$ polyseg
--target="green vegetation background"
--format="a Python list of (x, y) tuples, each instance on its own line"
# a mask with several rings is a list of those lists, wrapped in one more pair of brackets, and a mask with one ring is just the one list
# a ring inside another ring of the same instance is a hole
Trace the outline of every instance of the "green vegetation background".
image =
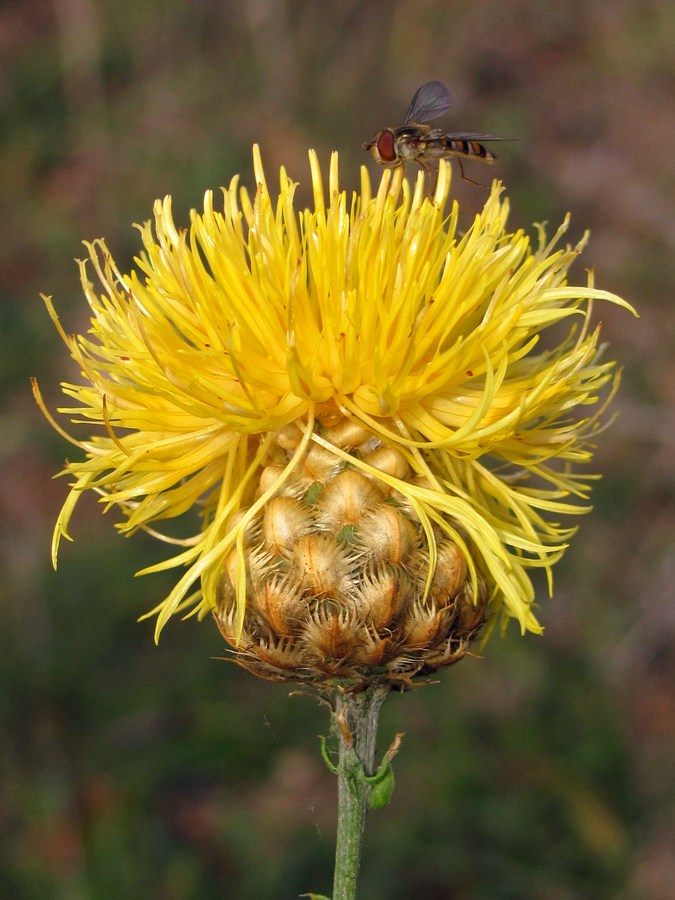
[[(666, 900), (675, 881), (675, 692), (675, 477), (673, 250), (675, 246), (675, 7), (666, 0), (603, 0), (542, 3), (535, 0), (349, 0), (337, 4), (298, 0), (51, 0), (0, 5), (0, 299), (3, 393), (0, 435), (0, 678), (0, 896), (20, 900), (116, 900), (122, 898), (274, 900), (330, 890), (335, 816), (335, 782), (320, 760), (318, 735), (327, 729), (327, 714), (312, 699), (260, 681), (219, 660), (223, 646), (211, 622), (173, 622), (156, 648), (150, 624), (135, 619), (166, 594), (168, 579), (131, 577), (137, 569), (161, 558), (162, 548), (148, 539), (121, 540), (91, 497), (82, 502), (56, 575), (49, 566), (50, 532), (67, 487), (51, 478), (71, 450), (49, 428), (31, 400), (28, 377), (35, 374), (52, 409), (59, 403), (58, 381), (78, 378), (37, 294), (52, 293), (66, 330), (87, 330), (87, 312), (73, 259), (82, 255), (81, 240), (104, 235), (122, 267), (129, 267), (139, 239), (131, 223), (149, 219), (154, 198), (173, 193), (178, 219), (237, 171), (251, 185), (250, 146), (259, 141), (270, 181), (282, 162), (306, 191), (308, 146), (325, 161), (338, 148), (344, 185), (356, 187), (363, 142), (381, 125), (398, 123), (416, 86), (435, 77), (451, 85), (455, 100), (448, 126), (507, 135), (496, 170), (472, 168), (472, 177), (503, 177), (511, 197), (513, 227), (572, 213), (572, 240), (590, 226), (593, 238), (585, 257), (600, 286), (617, 291), (640, 307), (640, 321), (610, 307), (601, 310), (611, 354), (626, 364), (617, 424), (601, 438), (595, 505), (557, 574), (555, 600), (541, 596), (545, 637), (493, 639), (481, 660), (467, 660), (432, 686), (388, 700), (382, 725), (383, 748), (397, 730), (405, 731), (393, 803), (370, 818), (361, 893), (367, 900), (577, 900), (581, 898)], [(468, 223), (486, 191), (456, 179), (456, 190)]]

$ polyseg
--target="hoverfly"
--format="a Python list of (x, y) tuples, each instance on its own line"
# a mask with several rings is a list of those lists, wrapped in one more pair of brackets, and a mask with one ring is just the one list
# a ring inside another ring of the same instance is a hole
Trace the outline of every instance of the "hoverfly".
[(491, 150), (483, 145), (482, 141), (505, 140), (494, 135), (466, 132), (445, 132), (439, 128), (432, 128), (426, 123), (442, 115), (452, 105), (449, 90), (440, 81), (431, 81), (422, 85), (415, 93), (406, 114), (403, 125), (395, 128), (386, 128), (378, 131), (372, 140), (361, 145), (382, 165), (396, 167), (415, 160), (426, 172), (433, 170), (440, 159), (457, 158), (462, 178), (476, 184), (473, 180), (464, 175), (462, 159), (476, 159), (491, 164), (498, 158)]

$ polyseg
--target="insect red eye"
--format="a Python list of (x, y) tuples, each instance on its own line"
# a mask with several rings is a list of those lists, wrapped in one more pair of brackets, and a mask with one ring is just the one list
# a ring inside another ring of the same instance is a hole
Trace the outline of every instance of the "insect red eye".
[(387, 129), (380, 132), (377, 138), (376, 146), (379, 155), (382, 160), (386, 162), (391, 162), (395, 160), (396, 156), (394, 146), (394, 136), (392, 131)]

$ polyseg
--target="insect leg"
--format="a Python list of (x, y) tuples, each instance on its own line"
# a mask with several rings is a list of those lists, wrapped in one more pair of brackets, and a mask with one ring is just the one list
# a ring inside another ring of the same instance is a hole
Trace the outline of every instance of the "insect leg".
[(438, 165), (437, 161), (427, 160), (421, 155), (417, 157), (416, 161), (427, 175), (429, 176), (428, 187), (430, 196), (434, 194), (436, 188), (438, 177)]
[(486, 188), (490, 186), (485, 185), (480, 182), (474, 180), (465, 175), (463, 167), (461, 158), (457, 155), (457, 160), (459, 164), (461, 177), (464, 180), (477, 186), (480, 186)]

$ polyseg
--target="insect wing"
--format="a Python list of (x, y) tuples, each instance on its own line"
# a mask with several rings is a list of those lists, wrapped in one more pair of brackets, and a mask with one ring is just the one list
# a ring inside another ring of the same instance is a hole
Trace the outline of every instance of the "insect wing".
[(489, 141), (505, 141), (512, 140), (514, 139), (500, 137), (495, 135), (482, 133), (464, 132), (453, 132), (438, 134), (437, 136), (434, 131), (434, 136), (442, 137), (447, 140)]
[(421, 123), (429, 121), (443, 114), (451, 106), (451, 99), (450, 94), (445, 85), (438, 81), (432, 81), (424, 84), (417, 90), (413, 97), (405, 117), (404, 125), (412, 122)]

